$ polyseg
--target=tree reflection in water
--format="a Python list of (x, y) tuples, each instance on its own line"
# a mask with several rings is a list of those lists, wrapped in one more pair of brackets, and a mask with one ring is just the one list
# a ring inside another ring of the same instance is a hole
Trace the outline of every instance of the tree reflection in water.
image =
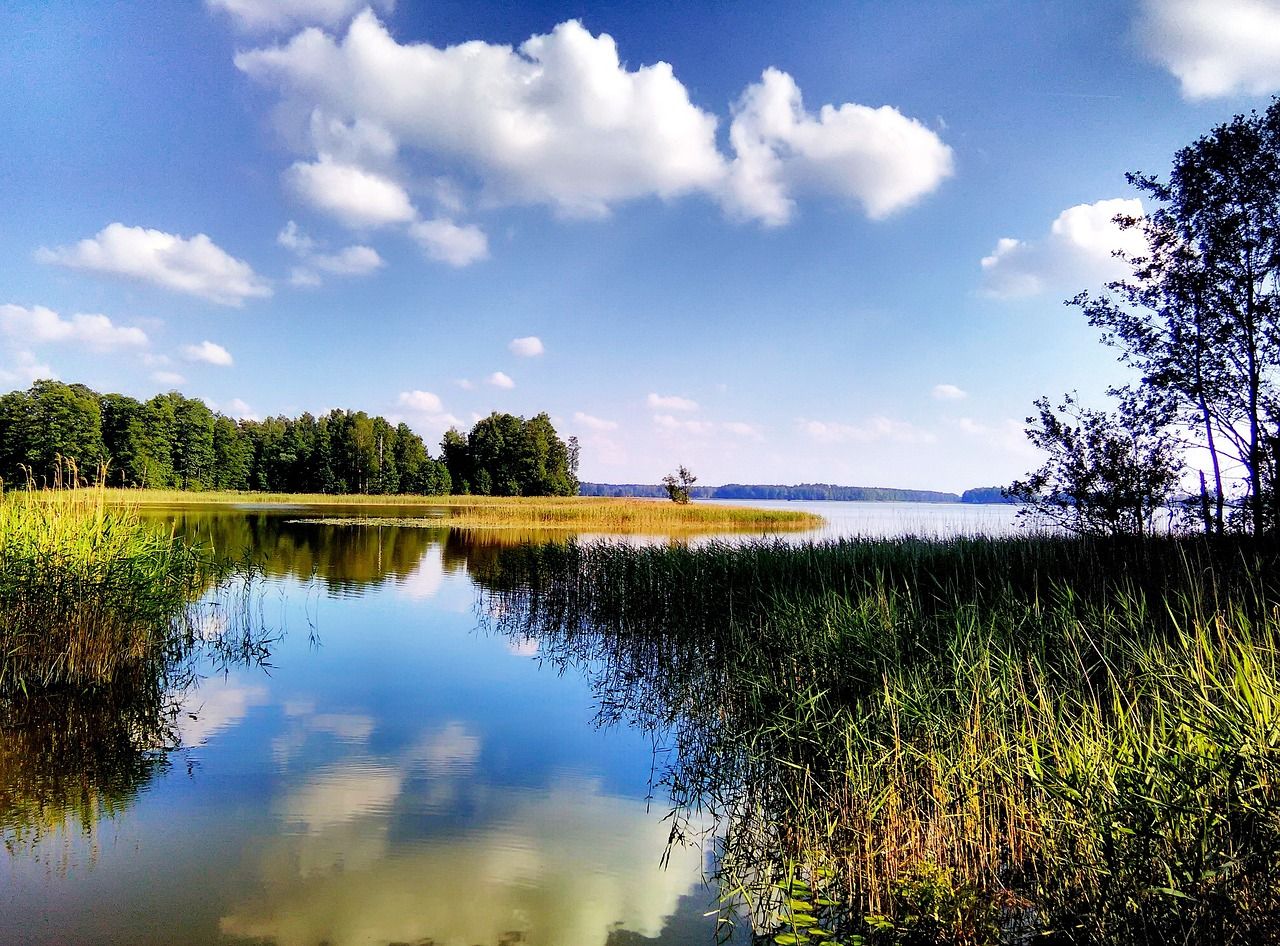
[(16, 694), (0, 700), (0, 840), (10, 852), (45, 859), (59, 872), (68, 869), (76, 835), (87, 837), (92, 858), (100, 822), (123, 813), (157, 775), (171, 767), (173, 752), (183, 746), (183, 732), (199, 731), (199, 713), (192, 712), (202, 676), (228, 672), (232, 667), (266, 664), (279, 633), (265, 627), (252, 573), (244, 572), (211, 592), (179, 619), (181, 624), (165, 649), (118, 675), (112, 684), (84, 691), (54, 690), (28, 696)]

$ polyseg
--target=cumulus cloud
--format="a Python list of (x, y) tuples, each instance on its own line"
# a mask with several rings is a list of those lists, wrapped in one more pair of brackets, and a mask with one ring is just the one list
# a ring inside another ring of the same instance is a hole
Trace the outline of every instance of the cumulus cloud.
[(189, 344), (182, 347), (182, 355), (186, 360), (194, 362), (201, 362), (217, 366), (229, 366), (233, 364), (233, 359), (230, 353), (222, 346), (207, 340), (197, 344)]
[(228, 254), (204, 234), (186, 238), (158, 230), (127, 226), (117, 222), (109, 225), (94, 236), (69, 246), (37, 250), (37, 261), (149, 282), (168, 289), (202, 297), (223, 305), (240, 306), (246, 298), (269, 297), (273, 291), (247, 263)]
[(289, 221), (277, 237), (277, 243), (293, 251), (305, 264), (294, 269), (290, 280), (293, 285), (301, 287), (315, 287), (322, 283), (320, 272), (341, 276), (361, 276), (374, 272), (386, 264), (374, 248), (362, 245), (352, 245), (331, 253), (322, 251), (316, 242), (300, 230), (294, 221)]
[(936, 439), (935, 435), (907, 422), (892, 419), (878, 415), (860, 424), (853, 424), (802, 419), (798, 422), (800, 431), (814, 441), (825, 444), (866, 443), (884, 441), (913, 444), (933, 443)]
[(594, 431), (609, 431), (617, 429), (618, 423), (614, 421), (600, 418), (580, 411), (576, 411), (573, 416), (574, 422)]
[(355, 165), (341, 163), (323, 153), (315, 162), (296, 162), (286, 173), (286, 182), (296, 195), (316, 209), (353, 228), (368, 228), (407, 223), (415, 219), (417, 214), (405, 189), (393, 180)]
[(934, 385), (932, 392), (933, 399), (942, 400), (961, 400), (968, 397), (968, 393), (956, 385), (945, 383)]
[(981, 260), (984, 291), (990, 295), (1007, 298), (1034, 295), (1050, 287), (1085, 288), (1127, 275), (1127, 266), (1113, 255), (1118, 250), (1130, 255), (1141, 255), (1148, 249), (1138, 229), (1122, 230), (1113, 221), (1118, 216), (1142, 217), (1143, 209), (1140, 199), (1115, 198), (1071, 207), (1059, 214), (1045, 237), (1029, 241), (1010, 238), (1000, 238), (991, 254)]
[(656, 393), (649, 393), (646, 400), (649, 407), (657, 410), (690, 412), (699, 410), (699, 405), (693, 400), (678, 396), (670, 395), (660, 395)]
[(823, 105), (816, 116), (806, 111), (798, 85), (788, 73), (766, 68), (759, 83), (749, 86), (737, 102), (728, 136), (736, 154), (727, 181), (728, 206), (767, 225), (786, 224), (794, 212), (794, 194), (809, 192), (839, 196), (861, 204), (868, 216), (878, 220), (913, 203), (934, 189), (953, 172), (952, 151), (934, 132), (890, 106), (874, 108), (859, 104)]
[(502, 371), (495, 371), (486, 378), (486, 382), (492, 386), (504, 389), (511, 389), (515, 387), (515, 383), (513, 379)]
[(290, 172), (292, 186), (318, 206), (359, 223), (364, 202), (325, 194), (372, 190), (377, 210), (366, 223), (408, 221), (411, 206), (403, 186), (368, 169), (397, 167), (418, 194), (430, 180), (437, 203), (455, 217), (470, 193), (480, 205), (538, 204), (570, 217), (603, 217), (620, 202), (645, 198), (673, 199), (690, 194), (708, 194), (739, 216), (778, 225), (791, 217), (797, 195), (812, 194), (850, 198), (876, 220), (921, 198), (952, 172), (952, 153), (936, 134), (890, 106), (825, 105), (815, 114), (806, 111), (793, 78), (771, 68), (738, 99), (730, 129), (731, 158), (716, 143), (717, 116), (695, 105), (670, 64), (663, 62), (631, 68), (622, 61), (612, 36), (592, 34), (578, 21), (568, 21), (515, 47), (474, 41), (447, 47), (398, 43), (372, 11), (365, 10), (339, 36), (309, 28), (285, 43), (242, 52), (235, 57), (238, 69), (281, 93), (281, 113), (317, 160), (298, 162)]
[(55, 380), (59, 377), (49, 364), (40, 362), (31, 351), (20, 351), (16, 353), (14, 362), (11, 366), (0, 368), (0, 383), (28, 387), (37, 380), (46, 379)]
[(487, 258), (489, 254), (487, 237), (483, 230), (474, 225), (458, 225), (445, 217), (419, 221), (410, 226), (409, 233), (419, 244), (429, 258), (459, 268)]
[(656, 194), (667, 197), (714, 186), (723, 174), (723, 161), (714, 144), (716, 118), (690, 103), (687, 91), (666, 62), (629, 70), (620, 61), (614, 40), (608, 35), (593, 36), (576, 20), (560, 24), (550, 34), (531, 37), (517, 48), (476, 41), (446, 48), (397, 42), (371, 11), (358, 15), (341, 40), (311, 29), (284, 45), (240, 53), (235, 64), (254, 79), (278, 86), (294, 106), (379, 125), (404, 144), (440, 159), (456, 161), (476, 173), (488, 198), (502, 202), (543, 203), (569, 215), (602, 215), (613, 202)]
[(1183, 98), (1200, 100), (1240, 93), (1263, 95), (1280, 90), (1280, 1), (1267, 0), (1144, 0), (1136, 31), (1152, 56), (1180, 81)]
[(421, 390), (413, 390), (399, 393), (398, 403), (403, 407), (412, 411), (430, 414), (438, 414), (443, 412), (443, 405), (441, 399), (434, 393)]
[(142, 348), (148, 344), (148, 338), (141, 328), (116, 326), (107, 316), (99, 314), (75, 314), (65, 320), (54, 311), (42, 306), (24, 307), (11, 304), (0, 305), (0, 332), (25, 345), (36, 345), (44, 343), (64, 343), (79, 344), (99, 351), (123, 348)]
[(415, 389), (415, 390), (400, 392), (397, 404), (411, 415), (414, 421), (424, 425), (432, 432), (441, 432), (450, 427), (460, 426), (461, 422), (459, 418), (445, 410), (441, 398), (433, 392)]
[(185, 377), (179, 373), (166, 370), (160, 370), (152, 373), (150, 378), (157, 383), (174, 387), (185, 383)]
[(395, 0), (205, 0), (208, 9), (228, 14), (239, 29), (252, 32), (290, 29), (299, 26), (311, 24), (334, 26), (342, 24), (367, 6), (389, 11), (394, 8)]
[(511, 352), (522, 357), (534, 357), (543, 354), (545, 350), (543, 343), (537, 336), (528, 336), (513, 339), (508, 346)]
[(246, 402), (239, 398), (234, 398), (224, 406), (223, 412), (232, 417), (245, 420), (257, 421), (261, 420), (260, 415)]

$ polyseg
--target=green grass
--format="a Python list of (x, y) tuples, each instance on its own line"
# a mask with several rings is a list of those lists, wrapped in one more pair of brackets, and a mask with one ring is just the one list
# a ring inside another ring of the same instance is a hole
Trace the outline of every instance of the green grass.
[[(616, 533), (672, 534), (725, 531), (792, 531), (818, 528), (824, 521), (819, 515), (791, 510), (772, 510), (704, 503), (677, 504), (668, 501), (597, 497), (519, 497), (293, 494), (135, 490), (105, 490), (107, 502), (141, 506), (162, 505), (189, 506), (231, 504), (264, 504), (346, 509), (395, 507), (396, 515), (358, 519), (373, 525), (418, 526), (446, 525), (465, 529), (498, 528), (543, 529)], [(329, 523), (332, 517), (315, 517), (314, 521)], [(411, 516), (402, 515), (405, 509), (414, 510)]]
[(177, 622), (206, 579), (206, 564), (198, 550), (143, 523), (133, 508), (107, 503), (102, 489), (79, 489), (46, 492), (9, 492), (0, 499), (0, 697), (62, 687), (81, 689), (107, 685), (170, 645)]
[[(757, 931), (784, 942), (817, 942), (808, 919), (835, 931), (838, 942), (911, 943), (1271, 943), (1280, 935), (1280, 566), (1274, 552), (1236, 543), (1165, 539), (1137, 544), (1033, 537), (1008, 539), (851, 541), (804, 546), (630, 548), (611, 544), (519, 549), (502, 554), (479, 579), (500, 599), (498, 625), (511, 635), (536, 637), (545, 657), (589, 671), (601, 701), (602, 723), (627, 718), (663, 734), (675, 751), (663, 779), (682, 817), (708, 808), (720, 814), (718, 877), (726, 896), (747, 902)], [(810, 901), (837, 904), (806, 914)], [(796, 877), (812, 887), (797, 900)]]

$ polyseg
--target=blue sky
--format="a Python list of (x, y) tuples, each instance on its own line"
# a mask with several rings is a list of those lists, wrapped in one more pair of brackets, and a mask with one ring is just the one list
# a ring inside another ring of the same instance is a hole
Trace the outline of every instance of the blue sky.
[(683, 461), (706, 483), (822, 481), (956, 490), (1006, 481), (1035, 464), (1020, 432), (1032, 398), (1076, 388), (1091, 398), (1122, 376), (1065, 298), (1117, 274), (1109, 252), (1124, 245), (1109, 218), (1134, 206), (1125, 170), (1165, 171), (1175, 150), (1233, 114), (1266, 104), (1280, 85), (1280, 0), (1138, 0), (1134, 2), (524, 3), (315, 0), (217, 0), (148, 4), (17, 1), (0, 11), (0, 388), (51, 376), (144, 397), (173, 387), (242, 417), (352, 406), (406, 420), (434, 444), (444, 429), (496, 410), (551, 413), (562, 433), (582, 438), (584, 480), (652, 482)]

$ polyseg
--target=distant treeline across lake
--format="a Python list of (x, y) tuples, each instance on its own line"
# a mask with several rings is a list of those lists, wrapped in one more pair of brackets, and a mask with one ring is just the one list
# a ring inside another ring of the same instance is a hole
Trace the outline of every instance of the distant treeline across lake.
[[(728, 484), (720, 486), (695, 486), (690, 489), (692, 499), (820, 501), (825, 500), (884, 502), (984, 503), (1008, 503), (1000, 487), (985, 487), (970, 489), (961, 494), (940, 491), (871, 487), (844, 486), (817, 483), (792, 485)], [(587, 496), (664, 498), (668, 495), (663, 486), (646, 484), (608, 484), (583, 482), (580, 486), (580, 495)]]

